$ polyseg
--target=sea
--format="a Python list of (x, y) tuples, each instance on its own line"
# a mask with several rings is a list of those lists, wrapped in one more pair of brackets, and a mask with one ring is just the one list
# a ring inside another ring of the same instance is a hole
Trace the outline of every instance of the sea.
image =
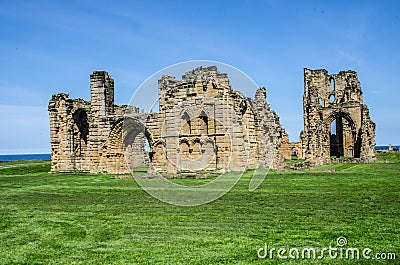
[[(386, 146), (375, 146), (375, 150), (388, 150), (389, 146), (385, 145)], [(395, 149), (399, 149), (400, 146), (396, 145), (391, 146)]]
[(51, 160), (51, 154), (10, 154), (8, 155), (0, 155), (0, 162), (5, 162), (23, 160)]
[[(8, 155), (0, 155), (0, 162), (5, 162), (23, 160), (51, 160), (51, 154), (10, 154)], [(389, 146), (385, 145), (386, 146), (375, 146), (375, 150), (387, 150)], [(394, 149), (399, 149), (400, 146), (396, 145), (397, 146), (393, 146)]]

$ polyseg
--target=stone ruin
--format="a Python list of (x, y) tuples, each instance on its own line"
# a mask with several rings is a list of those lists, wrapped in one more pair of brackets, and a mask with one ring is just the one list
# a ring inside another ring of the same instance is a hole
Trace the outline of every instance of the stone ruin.
[[(205, 174), (209, 172), (241, 171), (250, 168), (270, 168), (281, 169), (285, 167), (284, 159), (301, 158), (311, 165), (318, 165), (330, 162), (333, 157), (351, 157), (367, 163), (374, 160), (374, 140), (375, 124), (370, 120), (368, 108), (363, 104), (361, 88), (355, 71), (340, 72), (336, 75), (328, 75), (327, 70), (313, 70), (305, 69), (304, 116), (304, 129), (301, 133), (299, 142), (289, 142), (288, 136), (280, 123), (277, 114), (272, 110), (267, 102), (265, 88), (259, 88), (253, 99), (247, 98), (240, 92), (232, 89), (227, 74), (219, 73), (215, 66), (197, 68), (184, 74), (180, 80), (168, 75), (162, 76), (158, 83), (159, 99), (159, 112), (142, 113), (135, 106), (118, 106), (114, 104), (114, 81), (106, 71), (95, 71), (90, 77), (91, 100), (71, 99), (64, 93), (53, 95), (49, 103), (51, 150), (52, 155), (51, 172), (79, 172), (124, 174), (132, 172), (139, 167), (148, 166), (150, 172), (157, 172), (167, 176)], [(148, 141), (149, 151), (144, 150)]]
[(304, 130), (300, 133), (301, 145), (301, 157), (318, 165), (330, 162), (332, 157), (337, 158), (354, 158), (362, 162), (372, 162), (375, 158), (375, 123), (370, 119), (368, 107), (363, 102), (361, 87), (356, 72), (352, 71), (342, 71), (337, 74), (329, 75), (326, 70), (314, 70), (304, 69), (305, 87), (303, 99), (304, 113)]
[[(103, 71), (95, 71), (90, 77), (91, 101), (86, 101), (82, 99), (70, 99), (68, 94), (62, 93), (53, 95), (49, 103), (48, 107), (50, 118), (51, 164), (51, 172), (80, 172), (103, 173), (125, 173), (129, 171), (126, 165), (124, 148), (122, 140), (123, 115), (130, 108), (127, 106), (116, 106), (114, 103), (114, 81), (108, 73)], [(132, 151), (135, 155), (132, 157), (134, 165), (144, 165), (148, 164), (148, 157), (144, 150), (145, 146), (145, 140), (143, 135), (142, 139), (138, 139), (132, 146)], [(131, 111), (139, 113), (139, 109), (130, 107)]]
[[(142, 134), (146, 135), (150, 144), (150, 158), (152, 170), (166, 174), (187, 174), (214, 171), (240, 171), (249, 168), (267, 167), (282, 168), (285, 161), (278, 151), (280, 138), (278, 132), (283, 130), (275, 112), (271, 110), (266, 100), (266, 88), (258, 88), (254, 99), (247, 98), (241, 93), (232, 89), (227, 74), (218, 73), (216, 66), (204, 68), (200, 67), (184, 74), (180, 80), (165, 74), (159, 81), (159, 113), (149, 113), (142, 126), (132, 120), (132, 127), (129, 117), (134, 121), (136, 114), (126, 116), (126, 133), (128, 134), (136, 128), (143, 128)], [(133, 139), (125, 142), (133, 142)]]

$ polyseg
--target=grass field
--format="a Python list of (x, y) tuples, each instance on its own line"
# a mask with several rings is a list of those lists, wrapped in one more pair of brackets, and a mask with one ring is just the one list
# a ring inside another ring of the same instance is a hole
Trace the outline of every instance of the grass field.
[[(155, 199), (142, 190), (133, 179), (117, 179), (112, 175), (70, 174), (48, 174), (49, 164), (0, 169), (0, 264), (206, 264), (356, 264), (400, 264), (400, 167), (398, 155), (382, 155), (378, 164), (333, 164), (309, 170), (297, 171), (271, 171), (259, 188), (252, 192), (248, 191), (251, 172), (246, 173), (231, 191), (221, 198), (211, 203), (196, 207), (180, 207), (166, 204)], [(396, 253), (396, 259), (382, 261), (362, 258), (358, 259), (331, 259), (327, 253), (322, 259), (279, 259), (275, 251), (273, 258), (259, 259), (256, 252), (267, 244), (269, 249), (314, 248), (318, 250), (328, 246), (337, 247), (337, 237), (346, 237), (347, 247), (363, 249), (370, 248), (372, 259), (376, 253)], [(201, 179), (176, 179), (181, 184), (201, 184), (209, 181)]]

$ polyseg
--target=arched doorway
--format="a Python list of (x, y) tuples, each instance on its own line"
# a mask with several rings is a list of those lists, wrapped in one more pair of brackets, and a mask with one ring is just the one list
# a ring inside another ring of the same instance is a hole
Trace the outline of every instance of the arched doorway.
[(340, 112), (332, 114), (328, 120), (330, 127), (330, 133), (329, 137), (330, 141), (330, 156), (338, 158), (343, 157), (355, 157), (356, 141), (356, 133), (355, 126), (353, 121), (348, 113)]
[(140, 173), (147, 173), (149, 169), (152, 165), (152, 161), (154, 158), (154, 149), (151, 136), (147, 129), (139, 119), (129, 117), (125, 117), (123, 123), (123, 130), (122, 135), (125, 160), (131, 173), (135, 174)]

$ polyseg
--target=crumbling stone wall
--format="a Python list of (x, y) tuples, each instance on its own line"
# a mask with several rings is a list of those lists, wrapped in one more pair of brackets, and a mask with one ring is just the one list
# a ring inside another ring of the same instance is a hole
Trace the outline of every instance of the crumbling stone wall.
[(304, 116), (304, 129), (301, 134), (302, 155), (307, 161), (311, 161), (315, 164), (323, 164), (331, 161), (331, 157), (347, 157), (360, 158), (360, 160), (366, 162), (373, 161), (375, 157), (374, 153), (375, 123), (370, 119), (368, 107), (363, 102), (361, 87), (356, 72), (352, 71), (342, 71), (337, 74), (330, 74), (325, 70), (316, 70), (304, 69), (304, 94), (303, 98)]
[[(363, 104), (361, 88), (355, 71), (343, 71), (338, 74), (329, 75), (326, 70), (314, 70), (304, 69), (304, 129), (300, 135), (300, 142), (291, 143), (276, 114), (266, 102), (266, 88), (259, 88), (252, 100), (231, 87), (227, 74), (219, 73), (215, 66), (205, 68), (201, 67), (185, 73), (180, 81), (172, 76), (165, 75), (158, 81), (159, 97), (159, 112), (143, 113), (133, 106), (118, 106), (114, 104), (114, 81), (106, 71), (95, 71), (90, 77), (91, 100), (71, 99), (64, 93), (53, 95), (49, 103), (51, 150), (52, 155), (51, 172), (59, 172), (126, 173), (139, 166), (150, 165), (150, 170), (168, 175), (185, 174), (189, 175), (203, 172), (216, 171), (222, 172), (243, 170), (249, 168), (270, 167), (279, 169), (284, 167), (284, 159), (291, 159), (294, 154), (300, 159), (305, 159), (304, 165), (320, 165), (331, 161), (331, 157), (342, 158), (354, 158), (358, 161), (369, 162), (375, 159), (374, 151), (375, 123), (370, 119), (368, 107)], [(147, 156), (145, 149), (146, 138), (149, 144), (150, 151)]]
[(284, 159), (288, 160), (299, 159), (304, 159), (302, 150), (302, 146), (301, 142), (289, 142), (289, 138), (288, 134), (284, 131), (282, 133), (282, 137), (281, 144), (279, 150), (279, 151), (284, 158)]
[[(86, 101), (82, 99), (70, 99), (68, 94), (62, 93), (53, 95), (49, 103), (51, 152), (52, 156), (51, 165), (51, 172), (80, 172), (103, 173), (124, 173), (129, 172), (124, 156), (124, 150), (122, 142), (122, 130), (123, 116), (128, 107), (114, 105), (114, 82), (110, 75), (104, 71), (95, 71), (90, 77), (91, 101)], [(144, 135), (132, 144), (131, 150), (135, 158), (133, 166), (142, 165), (148, 163), (148, 159), (144, 149)], [(137, 108), (130, 111), (138, 112)]]
[[(271, 109), (266, 100), (266, 92), (265, 88), (258, 89), (254, 99), (245, 98), (241, 92), (232, 89), (227, 74), (219, 73), (216, 66), (205, 68), (201, 67), (185, 73), (180, 81), (171, 76), (165, 75), (159, 80), (159, 113), (149, 113), (144, 125), (144, 133), (150, 141), (150, 156), (152, 170), (166, 174), (188, 174), (218, 170), (222, 172), (229, 171), (238, 171), (250, 168), (267, 167), (282, 168), (284, 160), (278, 151), (280, 140), (279, 133), (282, 129), (276, 114)], [(133, 120), (135, 115), (131, 115)]]
[(61, 93), (53, 96), (49, 103), (50, 121), (50, 136), (52, 155), (52, 171), (90, 171), (89, 160), (90, 153), (89, 142), (89, 125), (91, 121), (90, 108), (90, 103), (81, 99), (71, 100), (68, 95), (69, 94)]
[[(278, 151), (284, 131), (275, 112), (271, 110), (266, 100), (266, 88), (258, 89), (254, 99), (247, 98), (241, 93), (232, 89), (227, 74), (219, 73), (215, 66), (206, 68), (200, 67), (188, 72), (179, 81), (174, 77), (166, 75), (159, 80), (159, 113), (140, 113), (136, 107), (114, 106), (114, 81), (108, 73), (103, 71), (96, 71), (90, 76), (91, 102), (80, 99), (69, 99), (68, 94), (61, 93), (53, 96), (49, 104), (52, 157), (51, 172), (70, 171), (85, 171), (93, 173), (127, 173), (135, 167), (150, 164), (151, 171), (155, 171), (169, 175), (182, 174), (190, 174), (217, 170), (221, 172), (243, 170), (249, 168), (267, 167), (282, 168), (284, 163), (283, 157)], [(146, 138), (150, 146), (149, 157), (145, 151), (145, 142)]]

